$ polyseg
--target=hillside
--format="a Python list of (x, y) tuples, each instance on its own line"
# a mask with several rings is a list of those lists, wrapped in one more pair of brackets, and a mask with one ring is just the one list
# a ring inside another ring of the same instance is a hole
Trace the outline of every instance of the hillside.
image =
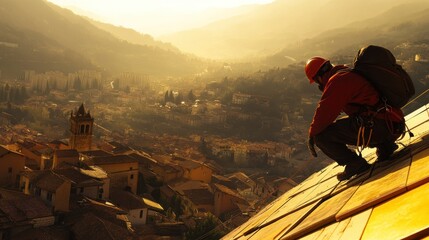
[(160, 49), (173, 51), (178, 52), (180, 51), (177, 48), (170, 44), (155, 40), (151, 35), (145, 34), (140, 33), (132, 29), (105, 23), (93, 20), (88, 18), (87, 20), (92, 24), (97, 27), (105, 31), (111, 33), (115, 37), (122, 40), (128, 41), (129, 43), (143, 45), (160, 48)]
[[(129, 72), (134, 72), (143, 74), (163, 76), (181, 75), (199, 72), (205, 67), (202, 62), (197, 59), (189, 57), (177, 51), (166, 50), (155, 46), (145, 46), (130, 43), (116, 38), (111, 34), (95, 26), (85, 19), (72, 13), (71, 11), (58, 7), (43, 0), (3, 0), (0, 9), (0, 27), (1, 37), (0, 41), (16, 47), (6, 47), (3, 43), (0, 47), (6, 51), (0, 51), (0, 58), (5, 66), (13, 65), (13, 71), (7, 68), (3, 72), (13, 74), (26, 69), (45, 70), (61, 70), (66, 72), (81, 69), (100, 69), (108, 73)], [(19, 60), (14, 65), (8, 61), (11, 57)], [(46, 64), (39, 62), (30, 59), (42, 59)], [(47, 63), (58, 62), (56, 66)]]
[[(369, 44), (375, 44), (382, 45), (391, 49), (395, 52), (394, 47), (403, 43), (429, 43), (429, 3), (421, 2), (400, 5), (392, 8), (384, 13), (372, 18), (350, 24), (344, 27), (333, 29), (325, 32), (313, 38), (306, 39), (296, 44), (291, 44), (278, 53), (268, 58), (266, 64), (270, 66), (281, 66), (289, 63), (285, 60), (285, 56), (302, 60), (317, 55), (325, 56), (329, 58), (341, 56), (345, 56), (349, 58), (347, 63), (351, 63), (352, 58), (360, 47)], [(408, 58), (412, 58), (415, 53), (409, 53)]]
[(191, 52), (200, 56), (215, 58), (240, 58), (270, 55), (291, 44), (305, 39), (314, 37), (323, 32), (366, 19), (375, 17), (393, 7), (405, 2), (416, 2), (417, 0), (412, 1), (400, 0), (392, 2), (388, 0), (370, 1), (372, 0), (353, 1), (331, 0), (318, 1), (306, 0), (295, 1), (285, 0), (277, 0), (271, 4), (260, 7), (249, 13), (214, 23), (204, 27), (182, 32), (161, 38), (165, 41), (169, 41), (183, 51)]

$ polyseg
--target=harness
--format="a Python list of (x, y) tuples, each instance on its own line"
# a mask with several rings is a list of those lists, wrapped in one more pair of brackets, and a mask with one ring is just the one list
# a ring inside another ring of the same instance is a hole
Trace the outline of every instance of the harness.
[[(380, 101), (380, 103), (375, 106), (371, 106), (359, 105), (360, 109), (356, 115), (355, 118), (359, 127), (358, 132), (356, 145), (359, 156), (362, 156), (362, 152), (365, 148), (369, 146), (371, 139), (373, 131), (374, 123), (374, 119), (378, 114), (383, 113), (387, 116), (385, 119), (386, 125), (389, 131), (393, 135), (398, 134), (398, 129), (395, 129), (395, 125), (391, 117), (392, 116), (399, 120), (400, 116), (392, 110), (392, 107), (385, 102), (387, 101)], [(399, 139), (403, 138), (407, 131), (412, 138), (414, 135), (409, 129), (407, 125), (404, 123), (406, 130), (401, 132)], [(365, 139), (365, 132), (369, 130), (369, 134), (367, 139)]]
[[(357, 135), (357, 140), (356, 145), (359, 156), (362, 156), (362, 152), (365, 148), (369, 146), (373, 131), (374, 123), (374, 118), (378, 113), (380, 111), (372, 111), (369, 106), (362, 106), (361, 109), (355, 117), (355, 121), (356, 120), (359, 127)], [(367, 139), (365, 139), (365, 134), (366, 130), (369, 130), (369, 134)]]

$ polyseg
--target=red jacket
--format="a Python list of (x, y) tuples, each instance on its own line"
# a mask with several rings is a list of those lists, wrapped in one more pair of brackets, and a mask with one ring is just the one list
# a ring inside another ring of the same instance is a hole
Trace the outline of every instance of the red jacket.
[[(369, 82), (357, 73), (347, 70), (350, 69), (343, 65), (337, 65), (329, 73), (324, 76), (322, 82), (325, 86), (322, 95), (310, 126), (309, 133), (311, 137), (316, 135), (323, 131), (327, 127), (343, 112), (350, 116), (358, 113), (362, 108), (358, 106), (376, 106), (379, 102), (379, 94)], [(399, 122), (404, 121), (402, 110), (400, 109), (393, 108), (391, 113), (380, 113), (376, 115), (376, 118), (380, 118), (389, 119), (395, 122)]]

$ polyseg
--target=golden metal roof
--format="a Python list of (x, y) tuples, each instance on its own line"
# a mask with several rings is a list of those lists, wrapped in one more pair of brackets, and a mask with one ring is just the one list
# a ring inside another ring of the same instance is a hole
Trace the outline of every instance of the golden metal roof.
[(370, 171), (346, 181), (339, 182), (336, 178), (337, 173), (343, 171), (343, 167), (339, 166), (335, 163), (315, 173), (307, 179), (271, 203), (246, 222), (226, 235), (221, 239), (252, 239), (348, 239), (417, 239), (428, 238), (429, 232), (429, 104), (422, 107), (405, 117), (407, 124), (414, 136), (407, 135), (397, 142), (400, 147), (395, 152), (391, 160), (384, 162), (376, 162), (375, 149), (365, 149), (363, 155), (372, 166)]

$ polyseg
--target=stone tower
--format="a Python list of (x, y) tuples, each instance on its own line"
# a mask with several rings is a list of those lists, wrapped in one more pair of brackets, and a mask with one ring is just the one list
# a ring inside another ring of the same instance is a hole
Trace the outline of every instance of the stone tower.
[(82, 103), (78, 110), (74, 112), (72, 110), (70, 117), (70, 129), (71, 135), (69, 143), (71, 149), (75, 149), (78, 151), (84, 151), (91, 150), (92, 140), (92, 135), (94, 119), (90, 113), (88, 109), (87, 113)]

